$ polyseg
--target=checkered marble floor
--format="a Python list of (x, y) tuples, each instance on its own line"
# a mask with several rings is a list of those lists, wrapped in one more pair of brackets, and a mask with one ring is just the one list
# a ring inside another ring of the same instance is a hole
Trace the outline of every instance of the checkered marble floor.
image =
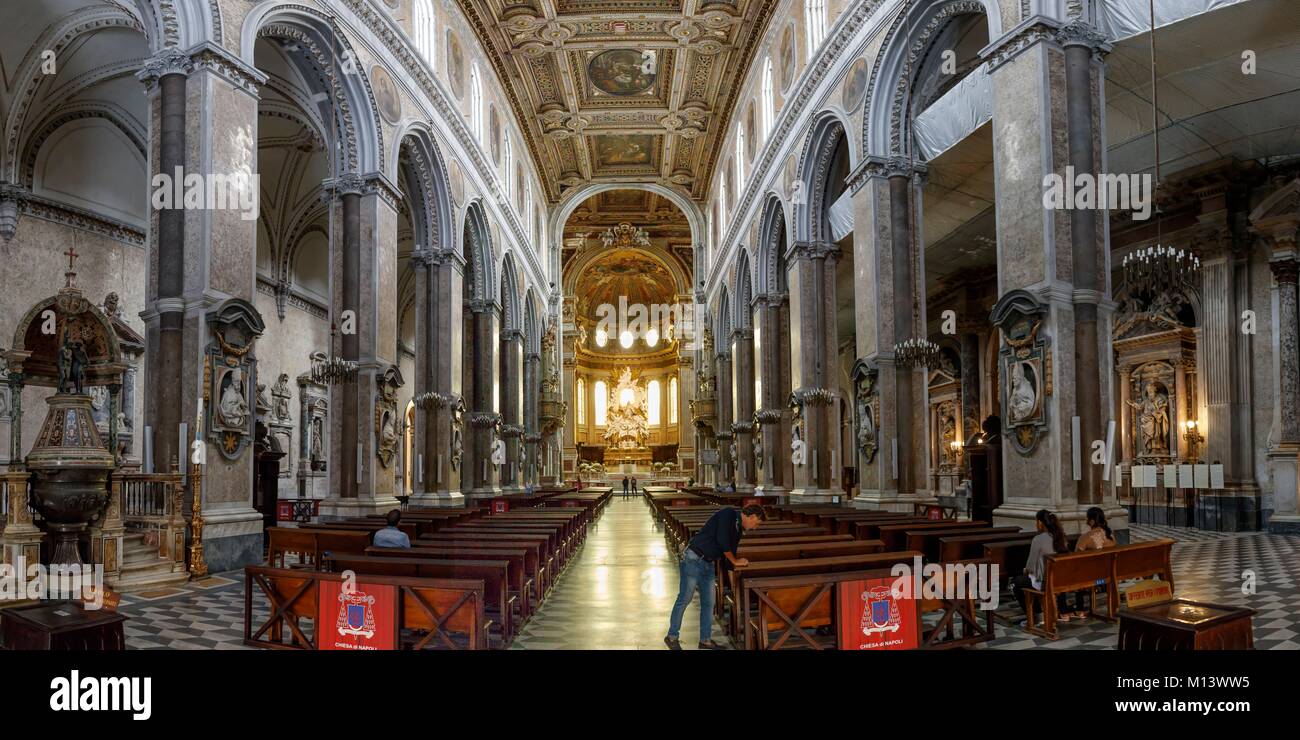
[[(590, 529), (588, 536), (542, 606), (512, 645), (512, 649), (664, 649), (662, 640), (677, 590), (677, 564), (668, 552), (664, 536), (642, 498), (621, 500), (616, 497)], [(1218, 533), (1163, 526), (1134, 525), (1130, 531), (1133, 541), (1167, 537), (1176, 540), (1173, 555), (1177, 593), (1184, 598), (1255, 608), (1255, 642), (1257, 649), (1300, 649), (1300, 537), (1259, 533)], [(125, 595), (119, 610), (131, 618), (124, 627), (128, 649), (242, 649), (243, 572), (230, 572), (179, 588)], [(1017, 627), (1024, 614), (1005, 590), (995, 613), (997, 638), (977, 646), (982, 649), (1115, 649), (1117, 625), (1096, 619), (1059, 625), (1060, 639), (1054, 641), (1032, 635)], [(684, 649), (694, 649), (698, 636), (698, 598), (687, 611), (681, 633)], [(729, 647), (732, 643), (716, 622), (712, 630), (714, 640)], [(265, 620), (266, 608), (255, 599), (255, 615)], [(1253, 593), (1243, 593), (1243, 584), (1253, 585)]]

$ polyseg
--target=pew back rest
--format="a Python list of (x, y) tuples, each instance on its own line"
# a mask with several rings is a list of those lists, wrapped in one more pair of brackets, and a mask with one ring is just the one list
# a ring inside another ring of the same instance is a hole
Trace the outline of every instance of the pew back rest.
[(1046, 590), (1052, 594), (1089, 588), (1102, 580), (1111, 580), (1114, 549), (1109, 549), (1062, 553), (1047, 555), (1044, 559), (1044, 585)]
[(1164, 578), (1169, 577), (1171, 572), (1170, 560), (1173, 541), (1166, 539), (1117, 546), (1108, 550), (1114, 554), (1114, 575), (1117, 580), (1124, 580), (1149, 577), (1157, 574)]

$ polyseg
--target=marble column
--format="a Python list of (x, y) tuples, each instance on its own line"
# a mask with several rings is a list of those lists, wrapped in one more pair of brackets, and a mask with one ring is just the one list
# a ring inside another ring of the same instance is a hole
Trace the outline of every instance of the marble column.
[[(183, 423), (186, 437), (193, 438), (196, 413), (204, 398), (205, 359), (214, 339), (206, 318), (209, 310), (226, 299), (255, 303), (258, 105), (260, 87), (268, 78), (215, 44), (204, 43), (182, 52), (170, 47), (145, 63), (138, 76), (146, 84), (150, 108), (150, 168), (155, 175), (197, 177), (208, 183), (219, 177), (228, 182), (226, 207), (154, 210), (151, 214), (148, 273), (145, 279), (146, 374), (144, 384), (146, 421), (152, 432), (154, 471), (165, 472), (176, 459), (182, 472), (189, 471), (189, 457), (179, 434)], [(262, 561), (262, 516), (253, 506), (254, 456), (249, 445), (233, 459), (226, 459), (205, 428), (208, 445), (200, 505), (204, 521), (204, 556), (211, 573)], [(192, 491), (187, 491), (183, 505), (187, 512), (192, 505)], [(255, 343), (251, 352), (254, 363), (259, 349)]]
[(732, 375), (734, 404), (732, 429), (736, 451), (736, 468), (737, 491), (748, 492), (753, 490), (755, 483), (755, 461), (753, 451), (755, 388), (754, 357), (754, 331), (747, 327), (733, 330), (732, 337), (733, 368)]
[(464, 260), (455, 250), (436, 250), (427, 254), (428, 292), (424, 337), (425, 346), (430, 348), (426, 361), (428, 365), (427, 392), (416, 406), (423, 409), (424, 429), (422, 450), (426, 484), (413, 498), (413, 503), (423, 506), (460, 506), (465, 502), (461, 487), (464, 467), (464, 449), (468, 436), (463, 416), (457, 410), (462, 404), (462, 374), (464, 362), (463, 303)]
[(524, 355), (523, 392), (524, 459), (522, 463), (523, 477), (526, 484), (538, 485), (542, 473), (541, 466), (541, 441), (539, 418), (540, 384), (541, 354), (535, 351), (529, 351)]
[(787, 341), (788, 325), (784, 312), (788, 304), (788, 298), (785, 294), (773, 293), (759, 296), (756, 300), (760, 342), (756, 350), (758, 372), (762, 380), (755, 416), (759, 426), (754, 432), (759, 436), (763, 453), (758, 475), (758, 491), (764, 495), (781, 495), (789, 489), (789, 442), (786, 431), (789, 421), (787, 403), (789, 395), (787, 368), (783, 368), (783, 345)]
[(415, 279), (414, 300), (415, 370), (413, 394), (415, 401), (415, 417), (413, 425), (412, 458), (403, 462), (411, 472), (412, 498), (418, 501), (428, 491), (436, 488), (433, 469), (436, 458), (428, 454), (432, 445), (428, 433), (435, 430), (431, 417), (436, 413), (430, 394), (434, 384), (432, 366), (436, 338), (433, 333), (429, 304), (430, 287), (429, 282), (430, 254), (429, 250), (414, 250), (409, 258)]
[(496, 431), (501, 422), (499, 377), (500, 373), (499, 304), (490, 300), (475, 300), (468, 303), (474, 362), (469, 369), (473, 376), (472, 391), (468, 415), (468, 428), (473, 454), (468, 462), (470, 486), (466, 496), (473, 498), (486, 498), (500, 495), (499, 470), (491, 461), (492, 448), (497, 436)]
[(503, 494), (519, 493), (523, 491), (521, 474), (523, 458), (523, 333), (516, 329), (504, 331), (500, 341), (500, 406), (502, 422), (500, 436), (505, 443), (505, 460), (499, 472)]
[(855, 304), (859, 360), (878, 368), (875, 390), (880, 405), (876, 429), (877, 455), (859, 471), (859, 491), (853, 504), (861, 508), (911, 512), (915, 503), (932, 500), (932, 493), (927, 489), (930, 459), (928, 454), (930, 413), (927, 404), (926, 369), (906, 367), (896, 362), (894, 347), (905, 340), (925, 338), (925, 302), (918, 299), (924, 280), (924, 265), (914, 246), (921, 239), (912, 232), (917, 227), (924, 166), (899, 158), (868, 157), (850, 178), (855, 210)]
[(1277, 353), (1279, 422), (1277, 439), (1268, 452), (1269, 465), (1274, 487), (1274, 511), (1267, 524), (1271, 532), (1300, 534), (1300, 336), (1297, 328), (1300, 323), (1300, 312), (1297, 305), (1297, 276), (1300, 271), (1294, 239), (1275, 251), (1269, 264), (1276, 284), (1277, 319), (1274, 323)]
[(717, 428), (716, 437), (719, 454), (718, 476), (720, 483), (730, 482), (737, 474), (732, 459), (734, 439), (732, 428), (735, 421), (733, 409), (732, 370), (729, 352), (724, 347), (722, 352), (715, 356), (716, 375), (718, 392), (717, 396)]
[[(1122, 541), (1127, 535), (1127, 510), (1118, 504), (1113, 487), (1099, 487), (1103, 471), (1091, 462), (1092, 443), (1102, 439), (1113, 412), (1110, 328), (1114, 306), (1110, 299), (1108, 235), (1104, 210), (1044, 209), (1043, 192), (1052, 177), (1065, 178), (1067, 164), (1095, 172), (1104, 160), (1105, 141), (1099, 115), (1105, 70), (1100, 56), (1107, 48), (1100, 33), (1078, 20), (1065, 26), (1038, 16), (991, 46), (986, 54), (993, 83), (993, 138), (998, 215), (997, 222), (999, 307), (1012, 291), (1025, 290), (1043, 311), (1036, 336), (1044, 345), (1044, 381), (1035, 391), (1042, 410), (1043, 427), (1034, 427), (1034, 443), (1023, 452), (1003, 441), (1004, 504), (994, 512), (994, 521), (1032, 529), (1036, 511), (1045, 508), (1057, 513), (1068, 533), (1080, 531), (1087, 506), (1101, 505)], [(1006, 392), (1008, 345), (1002, 344), (998, 374)], [(1016, 430), (1004, 419), (1004, 438), (1010, 439)], [(1072, 431), (1077, 416), (1081, 431), (1077, 438)], [(1080, 460), (1077, 478), (1074, 463), (1076, 450)]]
[(793, 392), (802, 405), (804, 440), (806, 455), (804, 464), (794, 467), (791, 501), (809, 502), (826, 501), (842, 492), (834, 488), (832, 465), (838, 463), (840, 438), (836, 408), (838, 395), (830, 386), (837, 360), (835, 276), (838, 248), (829, 242), (797, 242), (790, 252), (788, 280), (790, 291), (790, 381)]
[(961, 365), (961, 411), (963, 436), (963, 443), (968, 444), (981, 431), (980, 361), (978, 324), (968, 323), (961, 327), (959, 360)]
[[(182, 423), (182, 370), (184, 347), (185, 293), (185, 212), (180, 204), (155, 211), (155, 239), (151, 241), (151, 271), (148, 279), (150, 296), (145, 313), (147, 352), (145, 385), (151, 391), (145, 395), (145, 422), (152, 434), (153, 472), (167, 472), (171, 461), (182, 455), (177, 431)], [(137, 77), (146, 84), (157, 117), (155, 175), (170, 180), (187, 169), (187, 79), (195, 68), (190, 55), (168, 47), (146, 62)]]

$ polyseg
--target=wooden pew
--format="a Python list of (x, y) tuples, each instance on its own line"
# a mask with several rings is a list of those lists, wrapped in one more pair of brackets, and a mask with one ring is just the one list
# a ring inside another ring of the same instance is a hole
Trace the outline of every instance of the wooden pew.
[(877, 526), (877, 539), (883, 540), (887, 550), (905, 549), (908, 533), (914, 531), (948, 529), (954, 530), (971, 528), (980, 529), (989, 527), (988, 522), (981, 521), (963, 522), (921, 523), (893, 524)]
[(497, 524), (472, 524), (458, 525), (442, 530), (436, 534), (449, 533), (463, 533), (483, 535), (488, 534), (515, 534), (538, 535), (546, 537), (551, 551), (557, 562), (557, 566), (561, 567), (567, 562), (570, 552), (568, 544), (560, 530), (554, 527), (541, 525), (527, 526), (521, 523), (515, 524), (502, 522)]
[(469, 552), (501, 550), (519, 550), (525, 552), (525, 577), (533, 582), (533, 590), (530, 601), (535, 605), (540, 603), (552, 584), (553, 578), (545, 553), (545, 544), (537, 540), (498, 540), (480, 541), (460, 538), (440, 538), (435, 535), (412, 543), (412, 550), (447, 548), (454, 548)]
[[(920, 553), (913, 551), (904, 551), (828, 557), (756, 562), (731, 572), (729, 602), (731, 609), (732, 635), (743, 634), (743, 644), (746, 649), (755, 648), (759, 623), (753, 619), (753, 610), (760, 602), (771, 604), (777, 599), (768, 591), (765, 598), (751, 593), (747, 585), (750, 579), (805, 575), (825, 575), (839, 572), (887, 569), (898, 563), (911, 563)], [(798, 599), (799, 592), (789, 598)], [(824, 624), (809, 624), (808, 626), (824, 626)]]
[(900, 517), (892, 519), (868, 520), (860, 520), (852, 523), (854, 536), (859, 539), (879, 539), (880, 527), (898, 524), (914, 524), (918, 525), (929, 524), (955, 524), (957, 520), (931, 520), (914, 517)]
[(1119, 601), (1118, 584), (1122, 581), (1158, 576), (1160, 580), (1168, 582), (1172, 594), (1174, 586), (1171, 558), (1173, 539), (1157, 540), (1119, 545), (1105, 550), (1113, 553), (1112, 571), (1108, 591), (1108, 614), (1111, 619), (1115, 619)]
[[(1041, 589), (1026, 588), (1026, 630), (1054, 640), (1058, 638), (1056, 595), (1085, 590), (1094, 593), (1098, 582), (1108, 582), (1107, 594), (1112, 592), (1114, 548), (1048, 555), (1044, 557), (1043, 585)], [(1041, 601), (1044, 622), (1042, 630), (1035, 626), (1034, 604)], [(1090, 600), (1091, 615), (1109, 619), (1109, 614), (1101, 615), (1096, 612), (1096, 598)]]
[(548, 585), (553, 583), (560, 567), (558, 556), (551, 544), (552, 538), (545, 534), (489, 533), (462, 531), (452, 527), (433, 534), (422, 536), (419, 541), (420, 545), (442, 542), (449, 542), (459, 545), (514, 543), (518, 542), (527, 543), (540, 548), (541, 561), (546, 570), (546, 580)]
[(391, 557), (416, 557), (449, 560), (507, 560), (511, 562), (510, 578), (512, 594), (518, 597), (520, 624), (530, 618), (533, 608), (531, 595), (534, 587), (534, 580), (527, 567), (527, 550), (502, 548), (482, 549), (450, 546), (446, 547), (423, 547), (401, 548), (368, 547), (364, 554), (368, 556)]
[(284, 568), (286, 554), (299, 554), (303, 565), (320, 570), (323, 556), (330, 552), (360, 554), (371, 543), (372, 533), (362, 530), (311, 528), (270, 527), (266, 529), (268, 545), (268, 565)]
[[(971, 527), (958, 527), (956, 528), (919, 529), (907, 529), (904, 534), (904, 545), (906, 549), (918, 550), (924, 553), (928, 562), (939, 562), (939, 538), (946, 536), (954, 536), (969, 533), (973, 531)], [(1008, 534), (1017, 533), (1021, 531), (1018, 527), (1012, 526), (974, 528), (979, 534)]]
[(967, 559), (983, 557), (985, 545), (995, 543), (1029, 543), (1035, 534), (1031, 532), (1019, 531), (1015, 532), (1002, 532), (950, 535), (940, 536), (938, 547), (938, 562), (953, 562)]
[(417, 557), (394, 557), (357, 555), (346, 555), (334, 559), (334, 572), (350, 570), (358, 574), (372, 575), (483, 580), (484, 585), (485, 603), (489, 617), (495, 613), (500, 618), (502, 640), (507, 645), (515, 634), (514, 612), (517, 606), (517, 599), (510, 595), (512, 580), (509, 560), (458, 560)]
[[(424, 649), (434, 647), (477, 650), (488, 648), (487, 636), (491, 623), (485, 616), (484, 582), (476, 579), (446, 579), (373, 576), (366, 579), (370, 583), (396, 586), (399, 643), (403, 648)], [(276, 649), (319, 649), (316, 640), (327, 632), (327, 626), (318, 624), (319, 584), (326, 581), (342, 581), (342, 575), (327, 572), (254, 566), (245, 566), (243, 644), (253, 647)], [(260, 594), (268, 599), (270, 615), (254, 632), (253, 621), (254, 585)], [(313, 623), (312, 637), (308, 637), (301, 624), (304, 619)], [(425, 635), (419, 640), (404, 639), (408, 632)], [(286, 627), (291, 638), (287, 644), (283, 640)]]

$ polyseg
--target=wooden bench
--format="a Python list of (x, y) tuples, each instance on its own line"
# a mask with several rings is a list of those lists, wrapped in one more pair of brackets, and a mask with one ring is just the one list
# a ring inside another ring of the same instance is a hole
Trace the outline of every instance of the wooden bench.
[(902, 524), (884, 524), (877, 526), (877, 536), (869, 539), (879, 539), (884, 542), (887, 550), (894, 550), (905, 549), (909, 532), (946, 529), (952, 530), (973, 528), (980, 529), (989, 527), (989, 523), (984, 521), (954, 521), (950, 522), (917, 522)]
[(524, 543), (539, 548), (540, 567), (545, 568), (545, 579), (548, 585), (553, 583), (560, 567), (559, 559), (551, 544), (551, 538), (544, 534), (489, 533), (462, 531), (452, 527), (429, 535), (422, 536), (414, 546), (442, 543), (451, 543), (457, 546), (490, 546), (508, 543), (512, 546), (516, 543)]
[[(1041, 589), (1025, 588), (1026, 631), (1054, 640), (1058, 638), (1056, 596), (1085, 590), (1095, 594), (1095, 588), (1099, 582), (1112, 583), (1114, 548), (1045, 555), (1044, 560), (1043, 584)], [(1035, 602), (1041, 603), (1044, 620), (1043, 628), (1038, 628), (1035, 623)], [(1096, 610), (1096, 599), (1092, 598), (1089, 607), (1091, 615), (1110, 619), (1109, 613), (1101, 616)], [(1106, 592), (1111, 593), (1112, 585)]]
[(518, 597), (520, 624), (530, 618), (535, 606), (533, 593), (535, 585), (535, 578), (528, 567), (528, 550), (521, 548), (498, 548), (485, 549), (449, 546), (447, 547), (423, 547), (401, 548), (368, 547), (364, 553), (368, 556), (391, 557), (417, 557), (450, 560), (508, 560), (511, 564), (510, 575), (511, 593)]
[(488, 615), (500, 618), (502, 644), (508, 645), (515, 634), (514, 612), (518, 606), (517, 599), (510, 595), (512, 582), (509, 560), (461, 560), (418, 557), (399, 557), (348, 555), (334, 559), (334, 572), (352, 571), (358, 574), (426, 578), (442, 578), (482, 580), (484, 585), (485, 605)]
[(302, 567), (321, 568), (322, 559), (330, 552), (361, 554), (371, 543), (372, 533), (363, 530), (274, 527), (266, 528), (268, 551), (267, 565), (285, 568), (285, 555), (296, 554), (300, 556)]
[(930, 524), (955, 524), (958, 520), (931, 520), (908, 516), (901, 516), (896, 518), (859, 520), (852, 523), (852, 534), (859, 539), (878, 539), (881, 527), (890, 525), (905, 524), (923, 525)]
[(1171, 594), (1174, 588), (1174, 583), (1171, 559), (1173, 542), (1170, 538), (1122, 545), (1118, 545), (1105, 551), (1112, 552), (1114, 557), (1108, 595), (1109, 618), (1116, 619), (1119, 602), (1118, 584), (1122, 581), (1158, 576), (1161, 581), (1169, 582)]
[[(370, 583), (395, 586), (397, 593), (397, 625), (400, 647), (418, 649), (438, 647), (475, 650), (488, 648), (487, 636), (491, 625), (485, 614), (484, 584), (481, 580), (391, 577), (376, 576), (365, 579)], [(318, 623), (319, 584), (325, 581), (342, 581), (342, 575), (327, 572), (259, 566), (245, 566), (243, 643), (251, 647), (302, 650), (318, 649), (317, 641), (327, 628)], [(270, 603), (270, 616), (257, 629), (253, 629), (254, 585)], [(304, 619), (313, 623), (312, 637), (308, 637), (301, 624)], [(286, 627), (291, 641), (284, 642)], [(408, 632), (421, 638), (405, 638)]]
[[(824, 576), (836, 573), (890, 568), (897, 563), (911, 563), (919, 553), (911, 551), (759, 562), (732, 571), (730, 601), (732, 635), (742, 634), (744, 649), (767, 649), (766, 644), (760, 646), (758, 642), (773, 624), (788, 623), (793, 620), (797, 629), (790, 629), (782, 636), (786, 639), (797, 632), (807, 638), (806, 629), (827, 626), (829, 617), (820, 614), (822, 600), (831, 600)], [(748, 584), (753, 579), (808, 575), (824, 577), (783, 587), (784, 593), (772, 593), (776, 589), (768, 588), (760, 595), (752, 592)], [(772, 608), (771, 616), (754, 614), (760, 603)]]
[(904, 545), (906, 549), (918, 550), (924, 553), (927, 562), (939, 562), (939, 539), (946, 536), (954, 536), (975, 531), (981, 534), (1013, 534), (1021, 531), (1018, 527), (1010, 526), (976, 528), (966, 527), (909, 529), (904, 532)]
[(938, 562), (952, 562), (974, 558), (983, 558), (985, 545), (996, 543), (1029, 543), (1035, 533), (1020, 531), (1014, 532), (983, 532), (940, 536), (938, 543)]

